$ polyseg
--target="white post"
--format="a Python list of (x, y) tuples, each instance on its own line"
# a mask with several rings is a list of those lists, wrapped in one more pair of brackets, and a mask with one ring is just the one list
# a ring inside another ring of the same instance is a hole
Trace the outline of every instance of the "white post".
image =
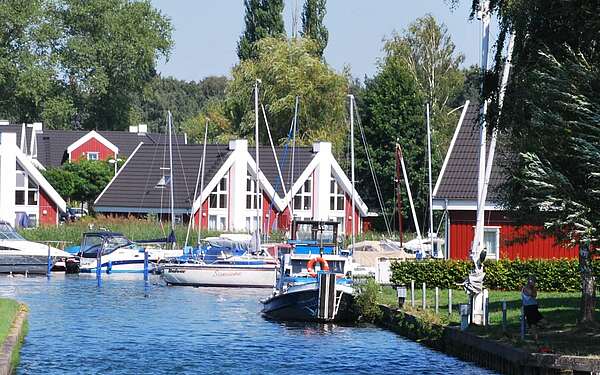
[(15, 225), (16, 217), (15, 209), (16, 165), (16, 153), (17, 149), (16, 140), (16, 133), (2, 132), (0, 136), (0, 219), (4, 220), (12, 225)]
[(255, 250), (258, 251), (260, 250), (261, 241), (260, 237), (261, 229), (262, 207), (259, 203), (261, 202), (260, 195), (260, 175), (259, 152), (259, 106), (258, 99), (259, 101), (258, 85), (260, 81), (257, 79), (255, 82), (255, 88), (254, 92), (255, 106), (255, 151), (256, 173), (256, 206), (257, 228), (256, 242), (256, 246)]
[(332, 151), (331, 150), (331, 143), (327, 142), (319, 142), (313, 144), (313, 151), (317, 154), (316, 156), (320, 161), (315, 169), (314, 178), (314, 194), (314, 220), (325, 220), (329, 219), (330, 197), (330, 180), (332, 175), (331, 168)]
[(432, 165), (431, 136), (430, 117), (430, 113), (429, 102), (426, 105), (427, 131), (428, 157), (428, 172), (429, 194), (429, 215), (430, 219), (429, 226), (429, 235), (431, 250), (431, 256), (437, 256), (437, 254), (434, 254), (433, 231), (433, 218), (432, 195), (433, 190), (432, 187)]
[(350, 142), (351, 164), (351, 182), (352, 186), (351, 195), (351, 207), (352, 211), (351, 213), (352, 221), (351, 219), (352, 231), (351, 243), (353, 250), (355, 243), (356, 226), (355, 219), (355, 174), (354, 145), (354, 96), (350, 93)]

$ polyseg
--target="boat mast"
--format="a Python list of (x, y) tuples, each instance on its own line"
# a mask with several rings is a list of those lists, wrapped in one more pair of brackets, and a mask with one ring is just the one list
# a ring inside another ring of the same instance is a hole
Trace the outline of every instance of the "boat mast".
[(397, 142), (396, 147), (402, 169), (402, 173), (403, 175), (408, 197), (414, 224), (417, 233), (417, 237), (419, 241), (419, 245), (422, 252), (422, 237), (414, 204), (412, 197), (412, 193), (410, 187), (407, 170), (404, 161), (401, 147)]
[(351, 215), (352, 235), (351, 240), (352, 248), (354, 251), (356, 226), (355, 219), (355, 171), (354, 164), (355, 166), (354, 153), (354, 96), (350, 93), (350, 141), (351, 163), (351, 183), (352, 187), (351, 194), (351, 209), (352, 207)]
[(293, 198), (292, 194), (294, 181), (294, 175), (295, 153), (296, 139), (297, 123), (297, 119), (299, 104), (299, 96), (296, 96), (295, 101), (295, 106), (293, 122), (292, 139), (292, 150), (291, 163), (290, 184), (289, 182), (290, 190), (290, 217), (293, 221), (294, 216), (293, 211), (294, 204), (293, 203)]
[[(201, 198), (204, 187), (205, 166), (206, 152), (207, 141), (208, 123), (208, 118), (205, 125), (204, 140), (202, 157), (201, 172), (200, 192), (199, 194), (200, 200)], [(198, 245), (200, 244), (201, 236), (201, 225), (203, 210), (203, 202), (201, 199), (200, 205), (199, 212), (198, 235)]]
[(433, 219), (432, 196), (432, 163), (431, 140), (430, 113), (429, 102), (426, 105), (427, 135), (428, 153), (428, 174), (429, 196), (429, 216), (430, 220), (429, 231), (429, 235), (431, 250), (431, 254), (433, 257), (433, 251), (434, 247), (433, 240)]
[(259, 252), (261, 243), (260, 236), (260, 229), (261, 207), (259, 206), (260, 198), (260, 182), (259, 177), (260, 173), (259, 158), (259, 106), (258, 101), (259, 97), (258, 92), (258, 87), (260, 80), (256, 78), (254, 91), (255, 109), (255, 150), (256, 172), (256, 213), (257, 225), (256, 246), (255, 251)]
[(400, 178), (401, 180), (401, 168), (400, 164), (401, 152), (397, 146), (396, 148), (395, 156), (396, 168), (396, 174), (395, 178), (396, 188), (396, 198), (399, 228), (399, 233), (400, 247), (404, 246), (403, 245), (403, 227), (402, 212), (401, 183)]
[(173, 163), (172, 142), (172, 116), (171, 111), (168, 111), (168, 125), (169, 147), (169, 156), (170, 186), (170, 199), (171, 221), (171, 230), (174, 234), (175, 224), (174, 201)]

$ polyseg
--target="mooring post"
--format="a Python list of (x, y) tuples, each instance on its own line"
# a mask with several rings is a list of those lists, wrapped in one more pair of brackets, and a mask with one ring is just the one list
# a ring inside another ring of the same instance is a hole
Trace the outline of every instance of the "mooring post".
[(411, 280), (411, 307), (415, 308), (415, 281), (413, 280)]
[(49, 279), (51, 276), (52, 263), (51, 254), (51, 249), (50, 244), (48, 244), (47, 261), (47, 278)]
[(97, 261), (96, 272), (97, 284), (99, 288), (101, 285), (101, 281), (102, 277), (101, 272), (101, 257), (103, 246), (102, 246), (98, 249), (97, 254)]
[(427, 283), (423, 282), (422, 287), (422, 309), (425, 310), (426, 308), (426, 284)]
[(439, 287), (436, 287), (435, 290), (435, 314), (437, 315), (439, 311)]
[(506, 332), (507, 316), (507, 306), (506, 301), (502, 301), (502, 328), (503, 332)]
[(524, 340), (525, 338), (525, 329), (526, 331), (525, 323), (524, 308), (525, 307), (521, 306), (520, 325), (520, 334), (521, 340)]
[(448, 314), (451, 315), (452, 315), (452, 289), (448, 289)]
[(144, 281), (147, 285), (148, 281), (148, 267), (149, 269), (148, 262), (148, 252), (146, 248), (144, 248)]

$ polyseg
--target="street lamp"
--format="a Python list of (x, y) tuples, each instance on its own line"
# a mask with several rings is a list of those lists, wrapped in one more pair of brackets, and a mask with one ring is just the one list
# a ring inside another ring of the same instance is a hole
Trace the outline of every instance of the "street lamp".
[(118, 163), (124, 160), (120, 159), (122, 158), (112, 159), (112, 158), (108, 160), (108, 164), (109, 163), (114, 165), (114, 173), (116, 176), (118, 168)]

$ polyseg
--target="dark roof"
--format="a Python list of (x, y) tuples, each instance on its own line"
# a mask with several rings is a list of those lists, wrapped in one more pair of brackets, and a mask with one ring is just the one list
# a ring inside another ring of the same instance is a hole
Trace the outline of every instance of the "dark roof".
[[(454, 199), (477, 200), (477, 194), (478, 177), (479, 165), (479, 107), (477, 103), (469, 105), (462, 124), (449, 157), (446, 167), (434, 198), (437, 199)], [(503, 181), (503, 173), (497, 162), (500, 152), (500, 142), (498, 142), (496, 147), (495, 156), (489, 183), (487, 200), (493, 201), (498, 197), (497, 190), (500, 185)], [(488, 148), (489, 146), (489, 136), (488, 138)]]
[[(169, 176), (168, 168), (168, 147), (164, 145), (144, 144), (138, 150), (128, 161), (95, 205), (96, 211), (115, 211), (110, 208), (118, 207), (126, 209), (130, 212), (146, 212), (150, 209), (163, 212), (168, 212), (170, 203), (170, 191), (168, 187), (158, 189), (156, 185), (163, 176)], [(203, 145), (173, 145), (174, 203), (175, 209), (189, 211), (192, 205), (199, 165), (202, 157)], [(231, 153), (227, 145), (207, 145), (205, 169), (205, 184), (212, 180), (215, 174)]]
[[(0, 125), (0, 132), (12, 132), (16, 133), (16, 143), (18, 147), (20, 147), (22, 130), (22, 124), (12, 124), (8, 125)], [(30, 144), (30, 139), (32, 128), (30, 127), (26, 127), (26, 141), (25, 148), (24, 152), (26, 153), (29, 148)]]
[[(90, 132), (89, 131), (55, 130), (45, 130), (37, 135), (38, 159), (43, 166), (50, 167), (59, 166), (68, 159), (67, 148), (73, 143)], [(166, 134), (158, 133), (136, 133), (124, 131), (96, 131), (101, 135), (116, 146), (118, 147), (120, 156), (129, 157), (141, 141), (147, 144), (157, 144), (166, 143)], [(176, 135), (174, 143), (185, 144), (185, 135)]]
[[(259, 149), (259, 157), (260, 169), (280, 197), (283, 197), (283, 186), (280, 179), (272, 149), (270, 146), (261, 146)], [(296, 147), (295, 150), (293, 175), (295, 182), (303, 171), (305, 170), (316, 154), (312, 151), (312, 147)], [(290, 147), (286, 152), (284, 147), (275, 147), (277, 157), (285, 184), (286, 192), (290, 190), (291, 166), (291, 156), (292, 150)], [(248, 151), (255, 160), (255, 147), (249, 147)]]

